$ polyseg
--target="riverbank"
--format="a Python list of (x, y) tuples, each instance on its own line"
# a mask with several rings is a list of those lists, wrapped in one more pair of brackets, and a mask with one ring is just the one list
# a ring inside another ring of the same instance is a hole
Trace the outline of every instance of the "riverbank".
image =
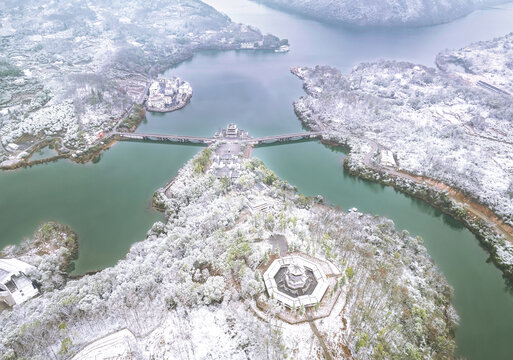
[[(472, 232), (481, 243), (489, 252), (494, 263), (510, 281), (513, 281), (513, 263), (512, 259), (513, 245), (513, 229), (497, 217), (489, 208), (466, 196), (460, 191), (438, 181), (423, 177), (413, 175), (367, 162), (363, 162), (351, 156), (351, 148), (349, 154), (344, 160), (344, 167), (350, 174), (367, 180), (381, 183), (390, 186), (409, 195), (419, 198), (459, 221)], [(373, 152), (370, 156), (378, 156), (378, 152)]]
[[(340, 141), (350, 140), (366, 154), (369, 146), (374, 142), (380, 145), (380, 155), (388, 158), (387, 162), (404, 172), (436, 180), (455, 188), (488, 207), (506, 223), (513, 226), (513, 179), (510, 174), (513, 169), (513, 148), (511, 116), (513, 97), (485, 89), (454, 74), (412, 63), (393, 61), (381, 61), (372, 63), (362, 63), (356, 66), (347, 75), (329, 66), (318, 66), (310, 68), (293, 68), (292, 72), (303, 80), (304, 88), (307, 95), (297, 100), (294, 105), (297, 112), (304, 113), (311, 126), (320, 126), (327, 137)], [(509, 72), (505, 72), (499, 83), (508, 79)], [(491, 62), (495, 53), (490, 50), (487, 55)], [(512, 43), (513, 37), (505, 37), (503, 42)], [(472, 53), (475, 44), (464, 49)], [(505, 66), (498, 61), (497, 67)], [(472, 59), (479, 56), (466, 55)], [(490, 42), (490, 46), (495, 45), (495, 40)]]
[[(389, 61), (358, 64), (347, 76), (332, 67), (292, 68), (291, 72), (303, 80), (303, 87), (307, 95), (294, 102), (295, 113), (304, 125), (313, 130), (323, 130), (323, 140), (349, 147), (349, 154), (343, 165), (347, 171), (362, 178), (390, 185), (408, 194), (422, 199), (458, 220), (474, 233), (491, 255), (492, 260), (509, 280), (513, 280), (513, 232), (511, 206), (511, 192), (513, 181), (509, 175), (513, 161), (509, 150), (513, 144), (509, 140), (511, 97), (505, 92), (485, 90), (455, 75), (412, 63)], [(486, 48), (488, 58), (493, 58), (498, 43), (511, 43), (512, 37), (491, 40)], [(480, 56), (471, 54), (474, 44), (464, 53), (472, 60)], [(498, 82), (504, 83), (510, 73), (506, 71), (494, 70), (504, 75)], [(506, 67), (502, 58), (495, 67)]]
[[(344, 169), (351, 175), (367, 180), (380, 183), (384, 185), (391, 186), (404, 193), (423, 200), (432, 206), (453, 217), (471, 231), (490, 254), (491, 259), (509, 281), (513, 281), (513, 228), (507, 224), (490, 209), (485, 205), (466, 195), (460, 190), (433, 179), (411, 174), (401, 170), (380, 165), (379, 161), (380, 151), (385, 147), (375, 142), (370, 142), (370, 145), (362, 146), (361, 142), (348, 138), (341, 142), (339, 138), (330, 138), (324, 134), (321, 143), (330, 146), (340, 147), (349, 153), (343, 162)], [(295, 108), (296, 115), (307, 128), (316, 132), (322, 124), (316, 117), (314, 122), (311, 116), (306, 116)], [(362, 148), (366, 148), (367, 152), (362, 152)], [(359, 150), (355, 151), (356, 146)]]
[[(264, 35), (257, 28), (232, 22), (227, 16), (198, 0), (185, 0), (180, 3), (169, 3), (158, 7), (139, 0), (130, 0), (130, 7), (137, 8), (155, 20), (160, 30), (156, 31), (146, 19), (130, 12), (119, 15), (116, 5), (94, 1), (83, 7), (87, 15), (70, 12), (69, 8), (54, 3), (42, 12), (35, 1), (30, 1), (20, 17), (13, 8), (4, 8), (4, 20), (10, 26), (3, 34), (5, 42), (5, 61), (1, 61), (0, 86), (3, 90), (0, 99), (0, 162), (2, 168), (19, 168), (29, 164), (24, 159), (33, 147), (48, 138), (61, 138), (64, 146), (76, 155), (98, 145), (102, 134), (110, 132), (134, 104), (142, 104), (155, 71), (159, 66), (163, 72), (204, 50), (240, 50), (243, 44), (250, 42), (262, 43), (257, 50), (274, 50), (280, 48), (280, 39), (272, 35)], [(106, 14), (115, 14), (123, 20), (111, 25)], [(159, 31), (166, 32), (166, 46), (161, 46), (163, 39)], [(15, 32), (14, 28), (27, 29), (24, 33)], [(33, 18), (38, 18), (39, 26), (34, 27)], [(43, 23), (48, 25), (42, 30)]]

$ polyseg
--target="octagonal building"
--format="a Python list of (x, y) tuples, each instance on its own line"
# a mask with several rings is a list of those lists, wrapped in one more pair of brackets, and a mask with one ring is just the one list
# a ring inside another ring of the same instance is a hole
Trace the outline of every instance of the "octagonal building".
[(290, 308), (298, 308), (302, 305), (305, 307), (313, 306), (321, 301), (329, 286), (328, 280), (324, 272), (318, 264), (297, 254), (275, 259), (265, 272), (263, 278), (269, 295)]

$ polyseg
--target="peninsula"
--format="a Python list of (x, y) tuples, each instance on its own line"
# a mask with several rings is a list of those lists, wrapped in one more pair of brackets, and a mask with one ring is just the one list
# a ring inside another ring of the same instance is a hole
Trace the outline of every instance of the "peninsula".
[(492, 254), (496, 264), (509, 276), (513, 278), (513, 140), (513, 98), (510, 93), (513, 80), (509, 55), (513, 46), (513, 35), (473, 45), (458, 51), (446, 51), (437, 57), (438, 69), (404, 62), (386, 61), (359, 64), (350, 74), (345, 75), (330, 67), (294, 68), (292, 72), (304, 80), (306, 95), (295, 102), (295, 110), (301, 120), (311, 129), (322, 130), (324, 140), (350, 147), (350, 152), (344, 165), (351, 173), (370, 179), (391, 184), (411, 194), (424, 198), (434, 205), (462, 220), (482, 241)]
[[(41, 295), (3, 314), (0, 332), (0, 351), (6, 359), (44, 357), (59, 359), (82, 359), (93, 356), (121, 356), (164, 359), (211, 358), (349, 358), (394, 357), (404, 359), (446, 359), (454, 356), (454, 331), (458, 318), (451, 304), (452, 289), (431, 260), (421, 240), (395, 230), (393, 222), (387, 219), (363, 214), (357, 211), (343, 212), (324, 204), (320, 198), (310, 198), (297, 193), (291, 185), (279, 178), (259, 160), (249, 158), (249, 152), (240, 151), (229, 158), (223, 158), (232, 145), (240, 146), (245, 133), (238, 131), (234, 137), (224, 136), (187, 163), (173, 180), (155, 193), (154, 204), (166, 214), (166, 221), (154, 223), (145, 240), (133, 245), (128, 255), (115, 266), (77, 280), (69, 280), (64, 287), (43, 289)], [(228, 177), (219, 172), (222, 162), (238, 174)]]

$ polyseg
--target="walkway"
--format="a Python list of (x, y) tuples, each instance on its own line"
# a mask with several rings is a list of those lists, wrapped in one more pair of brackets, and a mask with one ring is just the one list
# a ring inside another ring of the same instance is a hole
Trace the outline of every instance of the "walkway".
[(119, 140), (126, 141), (152, 141), (161, 142), (184, 143), (204, 144), (208, 145), (220, 140), (231, 142), (237, 141), (249, 143), (251, 145), (255, 145), (270, 144), (280, 142), (286, 142), (299, 141), (307, 139), (314, 139), (321, 138), (323, 133), (321, 131), (296, 133), (253, 138), (251, 137), (205, 137), (163, 134), (139, 133), (120, 132), (116, 131), (111, 133)]
[(131, 141), (152, 141), (163, 142), (186, 143), (196, 143), (209, 144), (213, 143), (217, 139), (206, 137), (172, 135), (158, 134), (138, 133), (118, 132), (114, 132), (111, 134), (120, 140)]

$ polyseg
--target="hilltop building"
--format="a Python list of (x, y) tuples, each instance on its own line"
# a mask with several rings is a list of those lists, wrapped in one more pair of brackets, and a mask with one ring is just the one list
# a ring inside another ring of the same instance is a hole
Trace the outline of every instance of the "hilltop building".
[(319, 319), (329, 316), (335, 305), (341, 300), (340, 294), (345, 290), (343, 276), (339, 269), (329, 260), (316, 256), (311, 256), (302, 252), (289, 252), (287, 238), (279, 234), (271, 236), (268, 240), (274, 254), (270, 255), (268, 261), (262, 262), (259, 266), (259, 271), (262, 276), (268, 296), (257, 301), (257, 308), (265, 313), (270, 309), (270, 302), (278, 301), (284, 307), (276, 313), (277, 317), (290, 324), (297, 324), (314, 319)]
[(321, 301), (329, 286), (329, 283), (326, 275), (320, 266), (314, 262), (302, 256), (294, 255), (275, 259), (265, 272), (263, 278), (269, 295), (290, 308), (309, 307), (321, 302)]

